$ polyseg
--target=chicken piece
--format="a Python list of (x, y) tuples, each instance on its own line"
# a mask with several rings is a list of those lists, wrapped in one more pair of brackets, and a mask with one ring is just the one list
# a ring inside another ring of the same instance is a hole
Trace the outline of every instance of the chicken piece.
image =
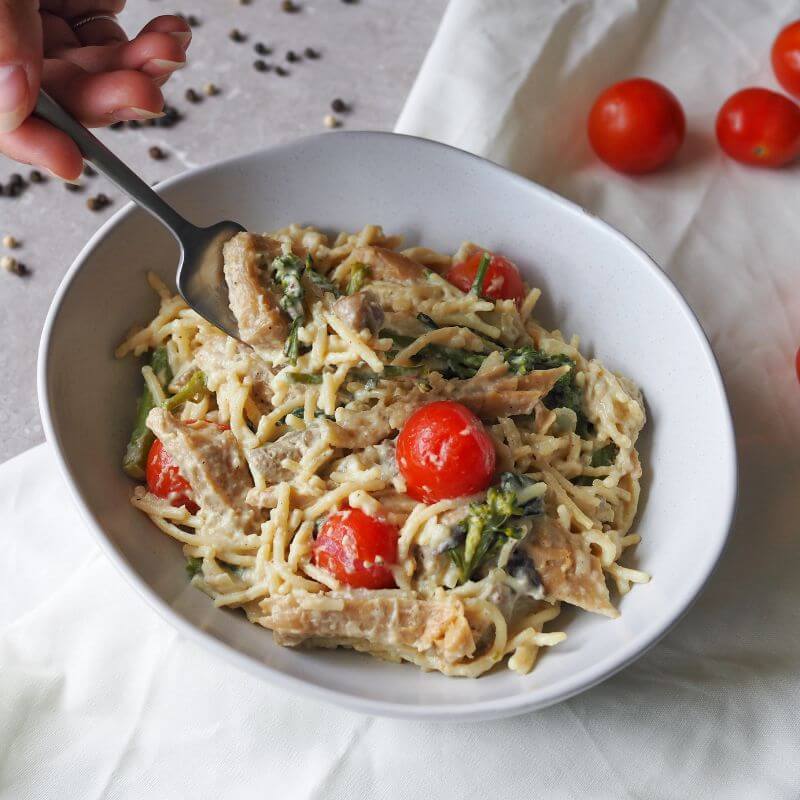
[(554, 519), (547, 515), (534, 520), (531, 534), (519, 545), (532, 559), (548, 601), (563, 601), (587, 610), (614, 618), (620, 615), (611, 603), (601, 562), (591, 551), (580, 535), (567, 531)]
[(462, 602), (456, 598), (437, 600), (422, 600), (407, 592), (399, 590), (380, 591), (357, 590), (346, 593), (332, 592), (321, 595), (300, 596), (293, 594), (278, 596), (263, 602), (267, 613), (259, 622), (274, 632), (275, 642), (285, 646), (295, 646), (304, 642), (311, 644), (336, 644), (378, 654), (399, 655), (397, 648), (411, 648), (419, 653), (430, 653), (447, 664), (453, 664), (471, 656), (475, 651), (475, 640)]
[(503, 364), (467, 380), (447, 380), (435, 375), (430, 376), (431, 390), (423, 392), (416, 386), (365, 411), (344, 408), (336, 411), (336, 422), (343, 432), (342, 444), (353, 449), (360, 449), (378, 443), (400, 429), (415, 410), (432, 402), (443, 400), (457, 400), (485, 419), (532, 413), (538, 400), (549, 392), (557, 380), (568, 371), (568, 367), (536, 371), (520, 376), (509, 373), (507, 365)]
[(230, 308), (237, 320), (242, 340), (253, 346), (276, 347), (284, 341), (288, 332), (288, 324), (273, 295), (266, 287), (262, 267), (282, 253), (280, 243), (268, 237), (242, 232), (230, 239), (223, 247), (225, 278), (227, 282)]
[(421, 265), (400, 253), (380, 247), (370, 246), (362, 246), (354, 249), (348, 258), (346, 263), (362, 263), (370, 267), (370, 279), (374, 281), (383, 281), (393, 283), (410, 284), (424, 277), (425, 273), (424, 269)]
[(440, 391), (444, 398), (456, 400), (464, 404), (479, 416), (489, 419), (505, 416), (527, 415), (533, 413), (536, 403), (552, 389), (558, 379), (569, 371), (569, 366), (564, 366), (547, 370), (536, 370), (524, 375), (517, 375), (509, 373), (507, 365), (499, 364), (488, 370), (479, 372), (472, 378), (461, 381), (445, 381), (441, 378), (430, 381), (434, 392)]
[[(190, 376), (195, 368), (203, 371), (209, 384), (216, 386), (225, 381), (233, 370), (248, 377), (251, 385), (250, 396), (263, 413), (267, 413), (272, 408), (271, 401), (273, 395), (271, 381), (277, 371), (268, 363), (259, 357), (253, 349), (227, 336), (221, 335), (207, 338), (193, 353), (194, 367), (187, 371)], [(302, 394), (302, 387), (295, 387), (296, 391), (288, 393), (287, 399), (291, 399), (296, 394)]]
[(253, 473), (261, 476), (266, 484), (270, 485), (293, 479), (296, 473), (286, 465), (287, 461), (299, 462), (307, 451), (318, 444), (327, 431), (337, 428), (327, 421), (314, 421), (301, 431), (289, 431), (274, 441), (248, 451), (247, 456), (248, 462)]
[(213, 423), (196, 422), (191, 424), (182, 422), (164, 409), (158, 407), (151, 410), (147, 418), (147, 425), (176, 463), (181, 474), (190, 484), (193, 496), (206, 520), (222, 521), (244, 531), (251, 531), (260, 520), (252, 509), (245, 505), (246, 494), (253, 484), (241, 447), (230, 430), (222, 430)]
[(362, 291), (352, 295), (340, 297), (333, 305), (333, 311), (342, 321), (356, 331), (368, 329), (374, 334), (380, 330), (384, 321), (384, 313), (378, 300), (372, 292)]

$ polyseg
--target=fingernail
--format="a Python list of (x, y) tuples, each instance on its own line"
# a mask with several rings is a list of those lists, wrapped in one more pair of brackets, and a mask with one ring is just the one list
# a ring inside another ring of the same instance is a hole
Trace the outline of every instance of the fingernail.
[(26, 117), (28, 94), (29, 89), (26, 72), (21, 65), (1, 65), (0, 70), (0, 134), (15, 130)]
[(158, 118), (164, 116), (164, 111), (154, 112), (145, 109), (134, 107), (121, 108), (111, 114), (116, 121), (145, 120)]
[(187, 63), (163, 59), (155, 59), (149, 59), (148, 64), (153, 66), (161, 72), (172, 72), (184, 68)]
[(170, 32), (170, 35), (177, 39), (183, 48), (186, 49), (188, 46), (192, 38), (191, 32), (181, 31)]

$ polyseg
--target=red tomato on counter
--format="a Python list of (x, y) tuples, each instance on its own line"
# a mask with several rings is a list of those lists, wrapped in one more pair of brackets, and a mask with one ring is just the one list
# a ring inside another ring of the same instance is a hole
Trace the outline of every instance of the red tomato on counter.
[[(491, 259), (484, 279), (482, 296), (495, 300), (502, 299), (513, 299), (519, 307), (525, 295), (525, 288), (518, 269), (513, 262), (501, 255), (491, 254)], [(484, 251), (477, 251), (464, 261), (453, 265), (444, 276), (448, 281), (464, 292), (469, 292), (474, 282)]]
[(800, 20), (797, 20), (784, 28), (775, 39), (771, 53), (772, 66), (778, 81), (786, 91), (800, 98)]
[(685, 119), (683, 110), (677, 98), (661, 84), (645, 78), (634, 78), (610, 86), (599, 95), (590, 112), (588, 120), (588, 134), (591, 145), (598, 157), (611, 167), (621, 172), (633, 174), (645, 173), (658, 169), (674, 156), (683, 142), (685, 133)]
[[(157, 496), (170, 501), (171, 505), (176, 507), (185, 506), (190, 513), (194, 514), (200, 509), (191, 497), (191, 487), (189, 483), (180, 473), (178, 466), (172, 457), (166, 450), (159, 439), (155, 439), (148, 453), (146, 464), (146, 479), (148, 491)], [(215, 424), (219, 430), (230, 430), (229, 426), (204, 420), (190, 420), (183, 424)]]
[(407, 420), (397, 440), (397, 465), (406, 482), (408, 494), (419, 501), (433, 503), (443, 499), (470, 495), (487, 488), (491, 482), (495, 467), (496, 456), (492, 440), (482, 423), (468, 408), (454, 401), (439, 401), (420, 408)]
[(400, 531), (392, 524), (368, 515), (359, 509), (347, 508), (329, 516), (321, 527), (314, 544), (313, 554), (316, 565), (330, 573), (343, 584), (357, 588), (376, 589), (391, 588), (396, 585), (391, 571), (387, 565), (397, 562), (397, 541)]
[(722, 149), (732, 158), (745, 164), (772, 167), (783, 166), (800, 156), (800, 106), (781, 94), (762, 88), (746, 88), (732, 95), (722, 106), (717, 117), (716, 128), (717, 138)]

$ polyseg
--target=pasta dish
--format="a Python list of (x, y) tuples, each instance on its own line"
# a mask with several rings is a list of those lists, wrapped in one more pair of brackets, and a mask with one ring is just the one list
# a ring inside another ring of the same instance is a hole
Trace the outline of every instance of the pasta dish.
[(315, 228), (292, 225), (271, 234), (239, 233), (224, 246), (224, 274), (241, 341), (228, 336), (202, 318), (153, 274), (147, 276), (161, 303), (150, 324), (131, 330), (115, 355), (142, 357), (143, 389), (122, 466), (137, 482), (130, 501), (162, 531), (182, 544), (191, 582), (220, 607), (241, 608), (249, 620), (270, 629), (278, 645), (348, 648), (453, 676), (477, 677), (504, 660), (519, 674), (531, 671), (541, 647), (559, 644), (567, 634), (551, 628), (564, 602), (607, 617), (618, 617), (610, 591), (622, 595), (650, 576), (619, 563), (623, 552), (640, 540), (631, 530), (637, 508), (641, 470), (635, 443), (646, 419), (641, 394), (633, 382), (580, 353), (578, 340), (541, 327), (535, 315), (540, 289), (527, 287), (511, 260), (467, 242), (451, 257), (420, 246), (401, 250), (401, 240), (376, 226), (330, 238)]

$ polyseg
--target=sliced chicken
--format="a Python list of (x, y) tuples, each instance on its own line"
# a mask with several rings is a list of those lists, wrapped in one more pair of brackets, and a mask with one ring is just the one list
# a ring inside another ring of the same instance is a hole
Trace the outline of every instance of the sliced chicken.
[(378, 300), (372, 292), (362, 291), (352, 295), (340, 297), (333, 305), (333, 311), (340, 319), (356, 331), (367, 329), (376, 334), (382, 327), (384, 320), (384, 312)]
[(264, 269), (271, 260), (281, 254), (281, 243), (269, 237), (243, 232), (230, 239), (223, 247), (225, 277), (228, 287), (230, 308), (237, 320), (242, 340), (253, 346), (276, 347), (284, 341), (288, 332), (287, 320), (278, 307), (275, 297), (266, 287)]
[(581, 536), (567, 531), (554, 519), (548, 516), (535, 519), (531, 534), (519, 545), (532, 559), (548, 600), (566, 602), (589, 611), (612, 617), (620, 616), (611, 603), (600, 559), (593, 555)]
[(299, 462), (305, 453), (319, 442), (325, 431), (322, 422), (316, 421), (309, 424), (307, 428), (301, 431), (291, 431), (273, 441), (248, 451), (247, 459), (253, 473), (261, 476), (269, 486), (284, 481), (290, 480), (297, 474), (287, 465), (287, 461)]
[(258, 621), (274, 632), (275, 641), (280, 645), (293, 646), (306, 642), (319, 645), (328, 642), (380, 654), (396, 653), (398, 647), (411, 648), (419, 653), (429, 653), (451, 665), (470, 656), (475, 652), (475, 640), (462, 602), (456, 598), (437, 600), (421, 600), (410, 593), (399, 590), (375, 591), (362, 590), (345, 593), (333, 592), (305, 597), (294, 594), (273, 597), (263, 603), (269, 613)]
[(222, 521), (244, 531), (252, 530), (258, 520), (254, 511), (245, 504), (247, 492), (253, 485), (244, 455), (234, 435), (228, 430), (221, 430), (216, 424), (203, 422), (183, 423), (163, 408), (153, 408), (147, 418), (147, 424), (176, 463), (181, 474), (191, 486), (193, 497), (208, 521)]
[(370, 267), (370, 279), (374, 281), (383, 281), (393, 283), (410, 284), (424, 277), (425, 271), (421, 265), (400, 253), (380, 247), (370, 246), (356, 247), (347, 259), (347, 263), (362, 263)]
[(557, 380), (567, 371), (568, 367), (535, 371), (521, 377), (510, 373), (505, 364), (499, 366), (467, 380), (447, 380), (433, 374), (430, 378), (431, 390), (423, 391), (415, 385), (406, 392), (382, 402), (368, 410), (362, 411), (344, 408), (337, 410), (336, 422), (344, 432), (343, 445), (355, 449), (378, 443), (400, 429), (415, 410), (432, 402), (448, 399), (460, 401), (478, 415), (489, 420), (502, 416), (531, 414), (538, 400), (549, 392)]

